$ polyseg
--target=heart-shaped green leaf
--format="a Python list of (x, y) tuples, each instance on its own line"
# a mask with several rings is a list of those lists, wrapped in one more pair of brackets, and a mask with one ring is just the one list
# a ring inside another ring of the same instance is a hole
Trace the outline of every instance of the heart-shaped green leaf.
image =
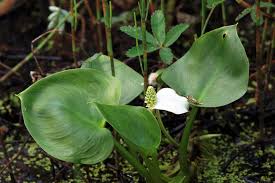
[(161, 137), (161, 132), (158, 123), (152, 113), (147, 110), (146, 108), (142, 107), (130, 106), (124, 105), (111, 105), (97, 104), (98, 108), (102, 114), (111, 126), (124, 138), (145, 151), (145, 153), (150, 153), (154, 151), (160, 145)]
[[(121, 93), (120, 104), (127, 104), (130, 102), (140, 94), (143, 90), (143, 77), (138, 73), (127, 65), (116, 59), (114, 59), (115, 71), (115, 76), (119, 81), (120, 79), (121, 87)], [(95, 54), (95, 55), (88, 59), (82, 64), (82, 68), (91, 68), (99, 70), (111, 75), (110, 58), (110, 57), (100, 54)]]
[(216, 107), (228, 104), (240, 98), (246, 92), (248, 83), (249, 65), (245, 51), (237, 34), (236, 25), (219, 28), (203, 35), (203, 36), (196, 40), (188, 52), (180, 59), (165, 70), (162, 75), (163, 81), (182, 95), (191, 95), (201, 103), (202, 103), (201, 107)]
[(110, 154), (113, 148), (113, 141), (111, 132), (104, 127), (105, 121), (101, 114), (97, 109), (94, 102), (99, 102), (109, 104), (118, 104), (120, 96), (120, 84), (118, 80), (99, 71), (91, 69), (74, 69), (57, 73), (40, 80), (19, 94), (21, 101), (23, 116), (26, 127), (36, 142), (50, 155), (61, 160), (75, 163), (90, 164), (97, 163), (107, 158)]

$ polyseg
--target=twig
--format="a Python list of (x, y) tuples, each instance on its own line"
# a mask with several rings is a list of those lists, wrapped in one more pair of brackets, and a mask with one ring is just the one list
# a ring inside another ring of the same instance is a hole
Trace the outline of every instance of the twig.
[[(263, 80), (263, 74), (261, 70), (261, 60), (262, 56), (261, 45), (261, 37), (260, 26), (258, 25), (256, 25), (256, 78), (257, 86), (255, 95), (257, 103), (259, 110), (259, 115), (258, 117), (259, 121), (260, 135), (263, 136), (264, 134), (264, 116), (263, 118), (264, 112), (264, 105), (263, 107), (264, 96), (263, 89), (264, 91)], [(260, 6), (260, 0), (256, 0), (256, 19), (259, 19), (261, 15)]]
[(34, 53), (38, 52), (38, 51), (44, 47), (49, 40), (53, 37), (54, 33), (52, 31), (38, 46), (21, 61), (8, 72), (3, 76), (0, 79), (0, 83), (3, 82), (7, 79), (18, 70), (32, 58)]
[[(5, 64), (1, 62), (0, 61), (0, 66), (1, 66), (6, 69), (11, 70), (12, 68)], [(14, 73), (18, 76), (22, 76), (17, 72)]]
[[(249, 8), (253, 6), (252, 5), (243, 0), (236, 0), (236, 2), (240, 5), (245, 8)], [(272, 20), (275, 20), (275, 16), (274, 18), (271, 14), (266, 13), (262, 11), (260, 11), (261, 14), (266, 17)], [(260, 7), (259, 10), (261, 10)]]
[(98, 51), (100, 51), (100, 45), (98, 37), (93, 32), (94, 29), (96, 24), (96, 17), (95, 17), (88, 1), (89, 0), (84, 0), (85, 8), (87, 9), (90, 19), (90, 24), (89, 24), (93, 39), (96, 43), (97, 52)]
[(21, 154), (24, 149), (24, 148), (28, 141), (29, 139), (29, 135), (25, 140), (21, 147), (18, 151), (9, 161), (0, 171), (0, 176), (3, 172), (4, 171), (12, 164), (14, 160), (16, 160), (20, 154)]
[[(4, 126), (4, 133), (3, 133), (0, 132), (1, 133), (0, 136), (1, 134), (0, 138), (0, 142), (2, 146), (4, 155), (4, 158), (7, 160), (5, 161), (9, 161), (9, 156), (7, 150), (5, 146), (4, 137), (5, 135), (3, 134), (5, 133), (6, 129)], [(10, 177), (12, 182), (15, 183), (16, 183), (16, 180), (12, 170), (12, 168), (9, 164), (9, 166), (7, 166)]]
[(272, 60), (274, 52), (275, 46), (275, 23), (273, 23), (271, 27), (272, 27), (272, 33), (271, 42), (269, 55), (267, 57), (267, 64), (266, 79), (265, 83), (266, 83), (265, 89), (267, 92), (270, 78), (271, 67), (272, 65)]
[[(51, 32), (33, 51), (34, 52), (29, 53), (26, 57), (10, 70), (10, 71), (0, 78), (0, 83), (4, 82), (7, 79), (18, 70), (25, 64), (33, 57), (33, 53), (35, 53), (37, 52), (45, 46), (49, 40), (53, 37), (54, 33), (55, 32)], [(57, 26), (57, 30), (61, 25), (63, 25), (65, 22), (69, 17), (69, 15), (63, 19)], [(76, 6), (75, 8), (79, 7), (79, 6), (82, 2), (81, 0)]]

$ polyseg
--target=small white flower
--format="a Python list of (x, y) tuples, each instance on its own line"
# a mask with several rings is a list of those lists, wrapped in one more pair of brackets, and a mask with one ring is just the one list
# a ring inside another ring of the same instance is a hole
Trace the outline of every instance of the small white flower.
[(157, 72), (153, 72), (152, 74), (151, 72), (148, 78), (148, 81), (149, 85), (156, 86), (157, 85), (157, 81), (156, 81), (159, 75)]
[(152, 86), (149, 86), (146, 93), (145, 102), (150, 109), (154, 109), (165, 110), (171, 112), (175, 114), (182, 114), (188, 112), (189, 107), (189, 103), (187, 98), (179, 95), (172, 89), (170, 88), (163, 88), (156, 93), (155, 95), (154, 91), (153, 93), (154, 89)]

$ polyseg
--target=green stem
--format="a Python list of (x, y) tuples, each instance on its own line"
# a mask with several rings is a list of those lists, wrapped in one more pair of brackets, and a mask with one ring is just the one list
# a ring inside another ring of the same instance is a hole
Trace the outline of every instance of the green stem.
[(206, 20), (202, 29), (201, 34), (202, 36), (204, 33), (206, 28), (211, 16), (212, 16), (213, 12), (214, 12), (215, 6), (212, 8), (211, 7), (210, 13), (208, 15)]
[(169, 141), (169, 142), (177, 147), (179, 147), (179, 145), (176, 141), (169, 133), (166, 129), (164, 125), (163, 124), (161, 117), (160, 112), (159, 110), (156, 110), (156, 116), (158, 120), (157, 120), (163, 134)]
[(143, 158), (147, 167), (148, 168), (152, 183), (160, 183), (162, 182), (161, 178), (161, 174), (158, 161), (157, 158), (157, 153), (155, 152), (149, 157), (145, 155), (144, 154)]
[[(43, 34), (43, 35), (48, 34), (48, 36), (44, 39), (41, 42), (34, 50), (30, 53), (20, 62), (16, 65), (8, 72), (3, 76), (0, 79), (0, 83), (4, 82), (7, 79), (14, 73), (18, 70), (25, 64), (33, 58), (34, 54), (38, 52), (40, 50), (45, 47), (49, 40), (53, 37), (56, 32), (57, 31), (50, 31), (48, 32)], [(56, 27), (55, 29), (57, 29), (61, 27), (67, 20), (70, 16), (71, 15), (67, 15)], [(76, 8), (78, 8), (83, 1), (79, 1), (75, 7)]]
[(176, 8), (176, 0), (171, 0), (167, 1), (167, 4), (165, 8), (166, 12), (166, 14), (164, 10), (163, 13), (165, 13), (165, 14), (167, 18), (167, 27), (170, 27), (172, 24), (175, 17), (174, 14), (174, 12)]
[(148, 86), (148, 67), (147, 54), (147, 50), (146, 33), (146, 23), (148, 8), (148, 4), (145, 3), (145, 0), (141, 0), (140, 8), (141, 22), (142, 37), (143, 55), (143, 64), (144, 70), (143, 68), (144, 74), (143, 73), (144, 79), (144, 95)]
[(103, 47), (102, 34), (101, 21), (100, 23), (101, 17), (101, 11), (100, 4), (100, 0), (96, 0), (96, 16), (97, 22), (96, 20), (97, 27), (98, 43), (99, 47), (99, 51), (102, 52), (103, 52)]
[(73, 55), (74, 65), (77, 66), (76, 50), (76, 35), (77, 19), (77, 9), (75, 8), (76, 4), (75, 0), (71, 0), (70, 4), (71, 8), (71, 10), (70, 10), (72, 14), (73, 20), (71, 23), (71, 27), (72, 43), (72, 51)]
[(222, 14), (223, 24), (224, 26), (227, 25), (227, 20), (225, 7), (225, 3), (224, 1), (221, 5), (222, 10)]
[(148, 180), (148, 179), (150, 176), (148, 172), (144, 166), (130, 153), (118, 142), (114, 139), (114, 145), (117, 151), (118, 152), (119, 152), (121, 156), (125, 159), (138, 171), (140, 175), (144, 177)]
[(109, 4), (107, 1), (103, 0), (103, 9), (105, 21), (105, 28), (107, 44), (107, 49), (108, 55), (110, 58), (110, 64), (112, 76), (115, 76), (115, 71), (113, 55), (112, 38), (112, 34), (111, 30), (112, 26), (112, 8), (111, 1), (109, 1)]
[(136, 48), (138, 51), (138, 57), (141, 70), (143, 75), (144, 75), (143, 65), (142, 62), (141, 57), (139, 52), (139, 48), (138, 37), (139, 36), (138, 33), (137, 22), (136, 18), (136, 14), (134, 11), (134, 23), (136, 31), (136, 39), (135, 37)]
[(144, 70), (143, 68), (144, 74), (143, 73), (144, 78), (144, 93), (145, 93), (148, 86), (148, 67), (147, 54), (147, 50), (146, 33), (146, 24), (145, 20), (141, 20), (142, 35), (142, 39), (143, 53), (143, 62)]
[(182, 136), (179, 148), (179, 152), (180, 164), (181, 169), (184, 174), (184, 175), (188, 177), (189, 171), (188, 154), (188, 149), (189, 139), (191, 132), (192, 126), (198, 111), (198, 107), (194, 106), (191, 111), (190, 114), (190, 115), (187, 120), (186, 123), (183, 134), (183, 136)]
[[(205, 1), (207, 0), (201, 0), (201, 30), (202, 31), (205, 24), (206, 12), (206, 5)], [(201, 36), (203, 33), (201, 32)]]
[(165, 9), (165, 4), (164, 0), (161, 0), (161, 6), (160, 6), (163, 13), (166, 11), (164, 11)]

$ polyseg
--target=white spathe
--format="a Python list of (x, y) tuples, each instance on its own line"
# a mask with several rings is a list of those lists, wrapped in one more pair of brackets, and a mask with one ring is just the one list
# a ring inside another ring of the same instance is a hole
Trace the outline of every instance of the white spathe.
[(157, 101), (154, 107), (154, 109), (165, 110), (171, 112), (175, 114), (182, 114), (188, 112), (189, 107), (189, 103), (186, 97), (181, 96), (176, 93), (173, 89), (169, 88), (162, 88), (162, 89), (158, 91), (156, 95), (157, 99)]

